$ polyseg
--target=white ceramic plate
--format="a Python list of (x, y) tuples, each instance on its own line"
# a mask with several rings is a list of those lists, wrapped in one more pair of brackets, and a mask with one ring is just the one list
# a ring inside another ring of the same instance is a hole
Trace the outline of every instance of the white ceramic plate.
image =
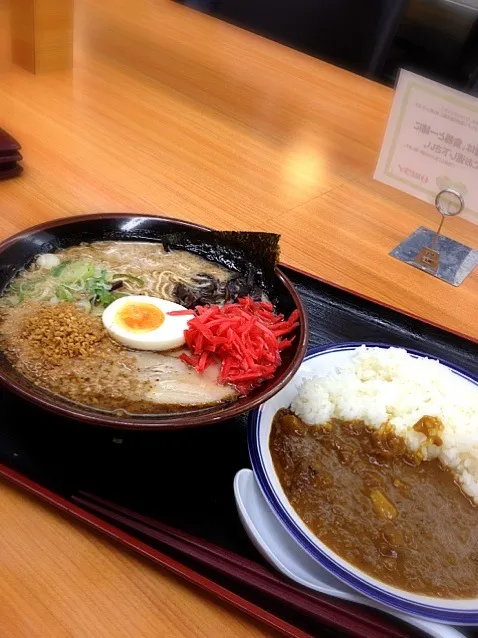
[[(278, 410), (289, 406), (302, 380), (313, 375), (323, 375), (349, 362), (359, 343), (348, 343), (311, 349), (298, 372), (287, 386), (259, 408), (251, 412), (249, 417), (248, 438), (250, 456), (255, 476), (263, 494), (277, 517), (290, 534), (308, 553), (315, 560), (343, 582), (380, 603), (390, 606), (400, 611), (438, 622), (453, 624), (478, 625), (478, 600), (452, 600), (414, 594), (388, 585), (370, 576), (344, 560), (319, 540), (302, 521), (290, 504), (281, 486), (274, 469), (269, 449), (269, 436), (273, 418)], [(442, 361), (456, 377), (456, 382), (463, 385), (464, 389), (478, 392), (478, 381), (463, 371), (452, 365)], [(408, 350), (413, 356), (424, 357), (424, 353)], [(370, 346), (388, 348), (387, 344), (366, 344)]]

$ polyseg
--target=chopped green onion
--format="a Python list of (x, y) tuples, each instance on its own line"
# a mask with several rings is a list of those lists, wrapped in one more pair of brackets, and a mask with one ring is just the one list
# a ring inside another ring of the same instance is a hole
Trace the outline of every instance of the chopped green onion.
[(65, 301), (73, 301), (74, 297), (70, 290), (65, 286), (63, 285), (57, 285), (56, 288), (56, 295), (60, 300)]
[(66, 267), (71, 263), (70, 261), (66, 261), (64, 262), (63, 262), (57, 266), (51, 269), (51, 272), (52, 276), (57, 277), (61, 274)]
[[(92, 306), (105, 307), (126, 293), (117, 293), (111, 290), (115, 286), (114, 278), (117, 286), (119, 277), (131, 280), (143, 286), (143, 281), (139, 278), (129, 275), (115, 275), (103, 267), (90, 262), (77, 260), (78, 261), (65, 261), (50, 269), (47, 275), (13, 282), (9, 287), (9, 292), (12, 293), (13, 303), (18, 304), (28, 298), (40, 301), (53, 299), (57, 302), (76, 302), (87, 311), (91, 310)], [(46, 286), (39, 283), (46, 281)], [(54, 289), (55, 296), (51, 297)]]
[(62, 283), (67, 284), (74, 284), (79, 282), (83, 282), (90, 278), (94, 273), (95, 268), (93, 264), (86, 262), (79, 261), (77, 262), (73, 262), (67, 265), (60, 274), (59, 277)]

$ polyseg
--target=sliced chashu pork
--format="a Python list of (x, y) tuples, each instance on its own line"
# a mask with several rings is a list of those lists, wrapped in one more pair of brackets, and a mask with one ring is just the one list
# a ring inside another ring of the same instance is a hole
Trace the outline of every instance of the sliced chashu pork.
[(144, 400), (160, 404), (200, 406), (205, 406), (225, 401), (231, 401), (237, 397), (237, 393), (231, 386), (218, 384), (219, 365), (210, 365), (204, 373), (199, 374), (192, 368), (179, 359), (180, 351), (175, 351), (174, 353), (166, 354), (147, 352), (136, 353), (136, 364), (141, 379), (149, 382)]

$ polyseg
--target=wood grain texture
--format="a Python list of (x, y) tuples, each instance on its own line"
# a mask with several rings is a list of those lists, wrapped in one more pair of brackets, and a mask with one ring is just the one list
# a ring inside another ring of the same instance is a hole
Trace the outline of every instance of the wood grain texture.
[[(391, 189), (370, 179), (363, 178), (346, 184), (267, 222), (267, 228), (282, 235), (281, 245), (287, 263), (306, 271), (314, 270), (322, 278), (396, 308), (404, 310), (415, 316), (478, 340), (476, 317), (478, 282), (478, 270), (474, 271), (458, 289), (390, 257), (388, 253), (420, 225), (437, 230), (439, 215), (432, 207)], [(476, 245), (478, 229), (468, 221), (457, 218), (448, 218), (444, 225), (444, 234), (467, 245)]]
[[(458, 290), (390, 259), (387, 252), (409, 232), (434, 220), (432, 208), (371, 180), (392, 97), (391, 90), (166, 0), (75, 0), (74, 70), (34, 76), (10, 64), (8, 15), (10, 0), (0, 0), (0, 123), (22, 143), (25, 171), (21, 178), (1, 183), (0, 238), (54, 217), (97, 211), (160, 212), (220, 228), (279, 230), (282, 234), (283, 260), (386, 303), (477, 339), (478, 280), (475, 273)], [(245, 636), (261, 635), (261, 630), (163, 573), (156, 571), (4, 486), (0, 489), (2, 634), (10, 636)], [(478, 247), (477, 227), (461, 220), (448, 220), (445, 232)]]
[(167, 572), (158, 569), (126, 553), (82, 527), (73, 524), (62, 516), (13, 488), (2, 485), (0, 489), (0, 516), (2, 523), (2, 543), (0, 551), (0, 576), (2, 584), (0, 598), (2, 613), (1, 634), (13, 638), (75, 637), (117, 638), (170, 636), (176, 638), (203, 636), (230, 636), (234, 638), (245, 636), (271, 636), (275, 635), (220, 604), (197, 589), (177, 580)]
[(13, 0), (11, 4), (11, 36), (12, 58), (15, 63), (32, 73), (41, 73), (71, 68), (73, 51), (73, 0)]

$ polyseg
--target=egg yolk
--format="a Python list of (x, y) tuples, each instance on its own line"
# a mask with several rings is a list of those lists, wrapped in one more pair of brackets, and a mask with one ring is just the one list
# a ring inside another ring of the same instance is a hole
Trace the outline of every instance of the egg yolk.
[(155, 305), (147, 303), (128, 303), (118, 310), (116, 317), (117, 322), (129, 331), (139, 333), (148, 332), (157, 329), (163, 324), (165, 317), (162, 311)]

